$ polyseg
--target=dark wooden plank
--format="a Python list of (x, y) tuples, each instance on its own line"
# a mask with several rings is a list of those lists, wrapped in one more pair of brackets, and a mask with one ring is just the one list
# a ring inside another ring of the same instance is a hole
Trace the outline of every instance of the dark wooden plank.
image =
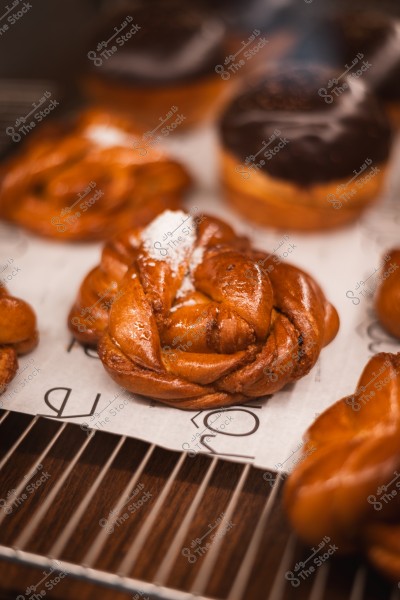
[[(118, 521), (114, 527), (114, 531), (108, 536), (106, 545), (95, 564), (96, 568), (113, 572), (118, 568), (122, 559), (130, 547), (139, 529), (157, 500), (159, 494), (163, 488), (168, 477), (179, 459), (180, 454), (156, 448), (145, 470), (134, 489), (135, 496), (126, 503)], [(138, 502), (142, 497), (146, 497), (139, 508), (133, 512), (128, 509)], [(104, 512), (103, 517), (107, 517), (108, 512)]]
[[(245, 467), (241, 464), (219, 459), (217, 463), (178, 554), (167, 582), (168, 587), (189, 591), (210, 550), (207, 546), (211, 528), (226, 510)], [(201, 484), (211, 463), (212, 457), (198, 454), (194, 459), (186, 456), (159, 512), (136, 563), (129, 574), (140, 582), (152, 582), (163, 559), (173, 545), (175, 535)], [(231, 518), (232, 526), (223, 537), (221, 547), (205, 592), (205, 596), (223, 600), (227, 598), (235, 576), (240, 567), (272, 488), (263, 470), (250, 468)], [(44, 555), (50, 551), (121, 439), (113, 434), (98, 432), (90, 441), (75, 468), (70, 474), (26, 547), (29, 551)], [(133, 439), (125, 439), (87, 510), (59, 558), (79, 565), (102, 529), (100, 522), (116, 504), (149, 450), (149, 444)], [(280, 571), (282, 559), (291, 531), (283, 510), (281, 499), (282, 485), (263, 530), (261, 541), (244, 596), (245, 600), (266, 600), (278, 578), (283, 587), (282, 600), (309, 600), (318, 573), (318, 569), (294, 588)], [(134, 541), (182, 454), (156, 447), (135, 484), (140, 490), (130, 503), (138, 500), (146, 493), (150, 494), (148, 501), (129, 513), (106, 539), (95, 566), (110, 573), (115, 573)], [(11, 546), (48, 495), (87, 439), (87, 434), (77, 426), (69, 423), (43, 461), (43, 469), (52, 476), (7, 517), (0, 526), (0, 543)], [(0, 498), (30, 471), (40, 454), (61, 426), (56, 420), (40, 419), (0, 473)], [(362, 561), (353, 557), (338, 558), (334, 556), (329, 562), (329, 570), (324, 598), (328, 600), (350, 599), (355, 574)], [(94, 598), (121, 600), (134, 597), (133, 593), (120, 593), (92, 583), (78, 581), (70, 575), (52, 590), (46, 592), (47, 597), (68, 600)], [(16, 598), (28, 586), (40, 581), (42, 570), (0, 561), (0, 598)], [(21, 433), (30, 419), (23, 415), (11, 414), (0, 428), (2, 455), (16, 441), (15, 430)], [(369, 568), (364, 600), (390, 600), (392, 586)], [(287, 569), (294, 570), (295, 563), (310, 556), (310, 550), (295, 541)], [(187, 548), (197, 560), (189, 562)], [(201, 543), (190, 544), (198, 538), (203, 538)]]
[(146, 551), (141, 554), (140, 558), (130, 573), (131, 576), (148, 581), (152, 581), (162, 561), (167, 553), (184, 516), (190, 505), (205, 475), (210, 464), (210, 458), (199, 454), (192, 458), (187, 458), (179, 475), (174, 484), (157, 521), (157, 526), (151, 533), (146, 543)]
[[(77, 530), (66, 547), (60, 558), (80, 563), (90, 548), (100, 529), (99, 523), (113, 508), (117, 502), (123, 490), (138, 467), (149, 448), (149, 444), (136, 440), (128, 439), (125, 443), (105, 477), (101, 488), (91, 503), (90, 507), (81, 521)], [(104, 433), (95, 435), (102, 441)], [(116, 554), (120, 555), (121, 550), (117, 549)]]
[[(206, 536), (210, 524), (212, 527), (216, 521), (225, 510), (244, 467), (239, 464), (220, 461), (216, 468), (199, 509), (190, 527), (182, 547), (189, 550), (196, 558), (196, 562), (189, 562), (188, 557), (180, 553), (166, 584), (177, 589), (185, 590), (190, 589), (207, 553), (207, 549), (202, 553), (206, 546), (208, 540)], [(204, 538), (201, 544), (196, 544), (196, 555), (191, 548), (191, 543), (197, 538)]]
[(32, 421), (34, 417), (20, 413), (10, 413), (6, 418), (6, 419), (0, 426), (0, 457), (3, 457), (13, 445), (27, 427)]
[(263, 477), (264, 471), (252, 468), (247, 479), (236, 509), (232, 517), (233, 528), (225, 534), (218, 563), (219, 568), (215, 570), (207, 588), (207, 595), (219, 597), (224, 597), (229, 593), (232, 583), (232, 577), (228, 577), (227, 573), (236, 574), (242, 562), (248, 545), (258, 525), (261, 513), (272, 489)]

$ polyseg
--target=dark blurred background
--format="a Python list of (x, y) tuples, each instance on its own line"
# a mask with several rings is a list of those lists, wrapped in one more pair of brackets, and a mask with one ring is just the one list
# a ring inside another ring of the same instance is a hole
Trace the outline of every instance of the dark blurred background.
[[(83, 99), (80, 83), (81, 76), (90, 65), (87, 54), (92, 47), (100, 28), (111, 14), (120, 11), (129, 11), (138, 0), (32, 0), (32, 3), (18, 0), (13, 10), (14, 1), (9, 0), (6, 5), (3, 1), (0, 11), (0, 154), (16, 151), (18, 145), (11, 142), (10, 124), (19, 116), (28, 113), (33, 103), (47, 90), (51, 91), (52, 97), (58, 99), (60, 106), (54, 113), (56, 117), (82, 104)], [(332, 53), (329, 43), (329, 35), (324, 35), (327, 27), (330, 33), (330, 25), (322, 25), (325, 16), (341, 10), (366, 9), (378, 10), (394, 16), (400, 16), (400, 0), (185, 0), (146, 0), (146, 10), (157, 12), (157, 5), (161, 2), (164, 8), (173, 4), (183, 11), (198, 7), (224, 21), (229, 35), (236, 39), (234, 48), (255, 29), (259, 29), (268, 36), (279, 36), (280, 32), (290, 32), (290, 36), (299, 42), (290, 58), (298, 58), (309, 63), (317, 55), (323, 59), (324, 52)], [(5, 31), (1, 31), (8, 19), (7, 13), (11, 14), (25, 5), (26, 13)], [(321, 43), (328, 47), (321, 49)], [(341, 58), (339, 64), (345, 64)]]
[[(109, 0), (32, 0), (32, 7), (29, 12), (0, 37), (0, 78), (53, 78), (66, 82), (72, 82), (80, 65), (88, 43), (104, 14), (121, 6), (129, 6), (129, 2)], [(313, 26), (324, 13), (334, 8), (342, 7), (346, 9), (359, 8), (363, 9), (370, 8), (387, 11), (395, 15), (400, 15), (400, 0), (313, 0), (309, 2), (302, 0), (187, 0), (182, 5), (182, 10), (189, 6), (200, 5), (219, 15), (227, 22), (229, 27), (245, 31), (257, 27), (266, 30), (289, 26), (304, 32), (304, 27)], [(2, 3), (1, 15), (12, 2)], [(149, 6), (154, 4), (156, 10), (157, 1), (147, 0)], [(163, 0), (165, 5), (170, 0)]]

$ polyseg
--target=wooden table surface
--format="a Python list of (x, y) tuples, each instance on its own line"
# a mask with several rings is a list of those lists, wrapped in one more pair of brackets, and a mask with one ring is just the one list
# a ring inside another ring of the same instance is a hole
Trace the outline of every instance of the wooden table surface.
[[(295, 564), (310, 557), (310, 549), (302, 546), (293, 536), (282, 509), (281, 495), (284, 482), (281, 476), (215, 456), (198, 454), (194, 457), (153, 446), (138, 440), (101, 432), (89, 435), (77, 425), (0, 410), (0, 598), (39, 598), (43, 597), (65, 599), (171, 598), (175, 600), (197, 597), (235, 600), (338, 599), (399, 600), (398, 590), (384, 581), (358, 559), (333, 557), (312, 573), (303, 575), (299, 585), (294, 586), (288, 579), (296, 583)], [(51, 590), (59, 571), (51, 573), (50, 566), (68, 571), (71, 565), (75, 572), (64, 575)], [(91, 582), (77, 579), (75, 575), (93, 578)], [(125, 585), (130, 592), (117, 592)], [(211, 540), (218, 530), (222, 535)], [(36, 590), (25, 589), (36, 584)]]

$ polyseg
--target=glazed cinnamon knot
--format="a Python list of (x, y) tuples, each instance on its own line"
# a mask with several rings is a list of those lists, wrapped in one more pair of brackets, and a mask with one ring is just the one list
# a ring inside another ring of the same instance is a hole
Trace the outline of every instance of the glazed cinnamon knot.
[[(94, 341), (100, 337), (99, 354), (106, 369), (114, 380), (131, 391), (182, 408), (205, 408), (234, 404), (275, 392), (289, 382), (300, 378), (308, 372), (315, 363), (322, 347), (336, 336), (338, 325), (337, 312), (325, 298), (320, 288), (310, 276), (288, 264), (274, 262), (273, 257), (251, 249), (247, 241), (236, 236), (230, 227), (214, 218), (202, 215), (194, 217), (179, 211), (166, 211), (145, 228), (120, 237), (106, 248), (100, 265), (85, 280), (69, 318), (74, 332), (82, 325), (77, 337), (83, 341)], [(94, 320), (85, 331), (86, 323), (79, 316), (88, 319), (87, 309)], [(100, 308), (100, 297), (106, 297), (108, 304)]]
[(4, 287), (0, 285), (0, 394), (5, 391), (7, 386), (16, 374), (18, 367), (17, 355), (29, 352), (36, 347), (38, 340), (38, 333), (36, 329), (36, 317), (31, 307), (26, 303), (23, 300), (10, 296)]
[(291, 522), (298, 533), (307, 543), (314, 544), (321, 541), (324, 536), (329, 536), (342, 552), (363, 549), (374, 564), (388, 575), (399, 580), (400, 574), (400, 354), (381, 353), (374, 356), (365, 367), (355, 393), (339, 401), (322, 414), (306, 433), (303, 449), (303, 460), (288, 479), (285, 490), (285, 503)]
[(51, 124), (43, 127), (29, 139), (24, 149), (4, 166), (0, 186), (0, 218), (12, 221), (38, 234), (63, 240), (92, 240), (105, 239), (127, 228), (142, 226), (167, 208), (180, 208), (182, 193), (189, 187), (190, 177), (183, 167), (136, 136), (130, 122), (118, 116), (96, 110), (88, 110), (73, 121)]
[(375, 307), (378, 317), (382, 325), (389, 333), (395, 337), (400, 338), (400, 249), (392, 249), (388, 254), (389, 259), (382, 269), (380, 276), (381, 282), (376, 296)]

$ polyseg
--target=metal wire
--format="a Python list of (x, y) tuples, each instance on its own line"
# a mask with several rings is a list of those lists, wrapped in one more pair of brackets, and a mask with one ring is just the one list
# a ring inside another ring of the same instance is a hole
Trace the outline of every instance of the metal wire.
[(172, 569), (178, 554), (182, 547), (186, 536), (198, 508), (203, 498), (205, 492), (219, 460), (215, 457), (212, 460), (186, 514), (181, 523), (171, 543), (170, 547), (157, 571), (153, 580), (159, 585), (164, 585)]
[(355, 576), (353, 585), (351, 593), (349, 600), (361, 600), (364, 596), (364, 592), (366, 580), (366, 574), (367, 576), (366, 568), (362, 566), (357, 571)]
[(27, 436), (38, 420), (39, 416), (35, 416), (31, 421), (13, 445), (0, 462), (0, 470), (2, 469), (18, 447)]
[(0, 425), (2, 424), (9, 415), (10, 413), (10, 411), (6, 411), (0, 418)]
[[(190, 590), (193, 595), (200, 595), (204, 593), (206, 589), (214, 567), (218, 558), (222, 543), (223, 537), (219, 535), (213, 543), (207, 554), (195, 579)], [(241, 475), (226, 509), (224, 512), (224, 518), (218, 527), (217, 532), (222, 528), (224, 523), (229, 521), (232, 517), (247, 477), (249, 473), (251, 466), (246, 463)]]
[(228, 600), (238, 600), (243, 597), (257, 554), (265, 532), (265, 527), (274, 505), (282, 482), (282, 476), (278, 473), (259, 520), (258, 525), (255, 529), (247, 550), (236, 577), (233, 582), (228, 598)]
[[(11, 562), (23, 565), (34, 567), (41, 570), (49, 568), (53, 569), (55, 573), (60, 572), (64, 572), (77, 579), (101, 585), (112, 589), (116, 591), (135, 592), (140, 591), (145, 594), (153, 594), (163, 600), (188, 600), (193, 597), (192, 595), (177, 589), (160, 587), (148, 582), (132, 578), (122, 578), (115, 574), (96, 569), (90, 568), (67, 561), (61, 561), (58, 567), (54, 567), (54, 560), (34, 553), (13, 549), (0, 544), (0, 557)], [(201, 597), (196, 597), (196, 600), (213, 600), (210, 598), (203, 596)]]
[(96, 479), (75, 511), (68, 524), (52, 547), (49, 552), (49, 556), (61, 556), (61, 554), (86, 511), (112, 464), (126, 440), (126, 436), (122, 436), (105, 464), (100, 471)]
[(329, 563), (323, 563), (319, 568), (315, 577), (309, 598), (309, 600), (322, 600), (324, 599), (327, 581), (329, 575), (330, 565)]
[[(68, 423), (63, 423), (46, 447), (35, 462), (37, 466), (40, 465), (62, 433), (65, 429)], [(26, 474), (20, 481), (16, 488), (13, 491), (14, 497), (18, 498), (21, 493), (28, 483), (31, 477), (27, 479)], [(6, 516), (6, 512), (4, 510), (0, 517), (0, 525)]]
[(87, 437), (76, 454), (73, 459), (47, 495), (43, 502), (22, 531), (15, 542), (15, 547), (20, 549), (24, 548), (31, 538), (33, 534), (51, 506), (55, 498), (63, 486), (66, 480), (79, 460), (92, 438), (91, 437)]
[(268, 600), (281, 600), (283, 596), (286, 585), (285, 573), (288, 571), (293, 560), (293, 556), (296, 540), (295, 535), (291, 534), (288, 540), (280, 563), (277, 572), (274, 582), (269, 595)]
[[(129, 576), (152, 530), (182, 467), (188, 455), (182, 452), (158, 497), (141, 526), (130, 549), (116, 572), (110, 573), (93, 567), (107, 540), (107, 528), (101, 528), (93, 544), (80, 565), (63, 561), (60, 568), (76, 578), (118, 590), (129, 592), (141, 592), (167, 600), (209, 600), (204, 594), (216, 567), (223, 542), (222, 535), (216, 539), (209, 550), (195, 578), (190, 591), (182, 591), (170, 588), (166, 584), (188, 533), (209, 485), (219, 459), (213, 456), (200, 482), (197, 490), (171, 542), (169, 550), (161, 562), (152, 582), (146, 582)], [(95, 479), (49, 552), (49, 556), (44, 556), (24, 550), (56, 497), (82, 456), (92, 438), (88, 437), (81, 445), (63, 473), (51, 489), (42, 503), (27, 523), (11, 548), (0, 545), (0, 558), (38, 568), (54, 568), (54, 560), (58, 560), (95, 496), (125, 442), (125, 436), (120, 438)], [(276, 504), (283, 479), (278, 473), (274, 485), (266, 501), (226, 600), (243, 600), (247, 598), (246, 590), (265, 535), (268, 520)], [(282, 600), (288, 585), (285, 574), (293, 560), (296, 538), (290, 534), (267, 600)], [(114, 524), (152, 456), (156, 446), (150, 445), (135, 472), (133, 473), (110, 514), (109, 525)], [(251, 468), (247, 463), (243, 468), (224, 513), (224, 518), (217, 531), (233, 516)], [(329, 563), (324, 563), (316, 573), (308, 600), (322, 600), (325, 594), (330, 567)], [(360, 600), (364, 599), (367, 571), (365, 567), (360, 567), (356, 573), (348, 600)], [(0, 468), (4, 467), (37, 423), (36, 416), (27, 426), (1, 461)], [(39, 464), (46, 458), (66, 427), (75, 427), (64, 422), (59, 428), (35, 462)], [(26, 484), (26, 475), (18, 483), (15, 490), (18, 495)], [(394, 587), (389, 600), (399, 600), (399, 590)], [(0, 425), (4, 423), (10, 414), (7, 410), (0, 418)], [(0, 518), (0, 523), (4, 520), (5, 512)]]
[[(121, 511), (125, 504), (129, 501), (132, 489), (134, 489), (150, 458), (156, 446), (152, 444), (147, 451), (135, 473), (131, 477), (127, 485), (124, 489), (117, 503), (110, 513), (109, 524), (112, 527), (116, 522)], [(106, 527), (100, 529), (98, 534), (93, 543), (91, 548), (84, 557), (82, 564), (86, 566), (91, 566), (94, 564), (98, 557), (107, 540), (108, 535), (108, 531)]]
[(178, 461), (170, 475), (153, 507), (144, 522), (135, 538), (134, 542), (116, 572), (121, 576), (124, 576), (131, 571), (141, 551), (162, 507), (167, 496), (170, 491), (178, 473), (180, 470), (186, 458), (186, 454), (182, 453)]

